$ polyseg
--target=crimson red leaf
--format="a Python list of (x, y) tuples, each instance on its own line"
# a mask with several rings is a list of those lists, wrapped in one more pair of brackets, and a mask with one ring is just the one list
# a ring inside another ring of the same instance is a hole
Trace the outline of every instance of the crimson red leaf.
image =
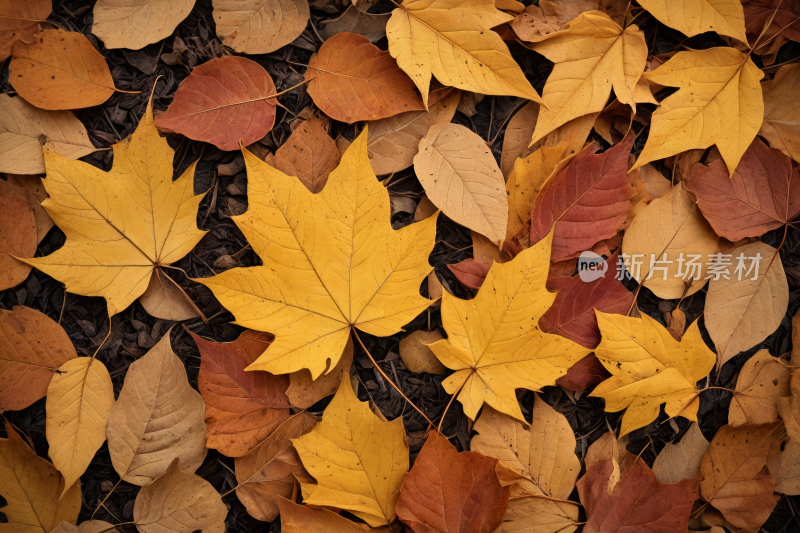
[(489, 271), (490, 266), (473, 259), (467, 259), (459, 263), (446, 265), (450, 270), (463, 285), (476, 290), (480, 288), (485, 278)]
[(593, 352), (576, 363), (568, 369), (567, 374), (556, 380), (556, 383), (573, 392), (582, 390), (593, 384), (600, 383), (610, 377), (611, 375), (597, 358)]

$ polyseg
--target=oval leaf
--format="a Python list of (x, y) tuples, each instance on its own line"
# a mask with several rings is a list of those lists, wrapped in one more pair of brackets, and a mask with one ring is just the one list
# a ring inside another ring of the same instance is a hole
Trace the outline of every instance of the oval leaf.
[(102, 40), (106, 48), (111, 49), (123, 48), (138, 50), (149, 44), (157, 42), (171, 35), (178, 25), (189, 15), (195, 4), (195, 0), (100, 0), (94, 5), (92, 33)]
[(272, 52), (290, 43), (301, 34), (306, 27), (310, 14), (308, 0), (213, 0), (213, 13), (217, 34), (225, 45), (243, 54), (264, 54)]

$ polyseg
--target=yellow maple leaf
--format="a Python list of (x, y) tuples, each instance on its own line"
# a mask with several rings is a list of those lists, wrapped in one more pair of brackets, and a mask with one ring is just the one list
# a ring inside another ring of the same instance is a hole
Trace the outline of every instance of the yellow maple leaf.
[(765, 114), (760, 81), (765, 75), (748, 56), (732, 48), (719, 47), (705, 50), (681, 51), (656, 70), (642, 74), (646, 79), (664, 86), (679, 87), (679, 91), (663, 100), (653, 115), (650, 133), (644, 148), (632, 169), (636, 169), (651, 161), (664, 158), (692, 149), (704, 149), (716, 144), (731, 174), (760, 129)]
[(410, 76), (420, 91), (427, 107), (431, 75), (444, 85), (483, 94), (515, 96), (541, 102), (540, 97), (527, 79), (500, 36), (490, 28), (512, 21), (515, 17), (496, 9), (494, 0), (406, 0), (401, 6), (394, 10), (386, 28), (390, 53), (403, 71)]
[(596, 312), (602, 339), (595, 351), (596, 356), (613, 376), (597, 386), (590, 396), (604, 397), (607, 413), (627, 409), (623, 416), (620, 436), (645, 426), (657, 418), (661, 404), (666, 403), (665, 410), (670, 417), (681, 416), (696, 422), (699, 403), (696, 382), (709, 374), (715, 363), (717, 356), (705, 345), (696, 321), (689, 327), (680, 341), (675, 340), (666, 328), (652, 318), (644, 314), (639, 318)]
[[(544, 107), (540, 110), (532, 140), (533, 144), (558, 127), (578, 117), (603, 110), (613, 89), (616, 97), (622, 104), (631, 105), (635, 113), (637, 84), (645, 68), (648, 52), (643, 33), (633, 24), (624, 30), (604, 13), (597, 11), (588, 11), (569, 22), (568, 28), (550, 35), (530, 47), (556, 64), (547, 80), (543, 92)], [(638, 89), (644, 94), (650, 94), (645, 89)]]
[(494, 263), (476, 297), (471, 300), (461, 300), (445, 292), (442, 305), (442, 319), (448, 338), (431, 344), (430, 348), (443, 364), (456, 372), (441, 384), (450, 395), (461, 389), (458, 399), (462, 404), (466, 415), (474, 421), (481, 406), (486, 403), (496, 410), (524, 421), (514, 391), (519, 388), (537, 390), (544, 386), (551, 385), (575, 363), (591, 351), (563, 337), (542, 332), (538, 325), (539, 319), (553, 303), (556, 294), (548, 292), (545, 285), (548, 274), (553, 232), (532, 247), (523, 251), (511, 261), (503, 264)]
[(47, 257), (22, 260), (64, 283), (67, 291), (86, 296), (103, 296), (106, 300), (110, 316), (123, 310), (144, 293), (157, 267), (178, 261), (195, 246), (206, 233), (196, 227), (197, 208), (204, 195), (195, 196), (193, 192), (194, 163), (177, 180), (173, 181), (173, 151), (159, 134), (154, 124), (151, 98), (144, 116), (133, 134), (127, 139), (113, 146), (114, 157), (111, 172), (105, 172), (84, 162), (66, 159), (45, 146), (44, 153), (47, 176), (43, 183), (50, 197), (41, 204), (55, 223), (67, 236), (63, 247)]
[(409, 450), (402, 417), (386, 423), (373, 413), (366, 402), (360, 402), (353, 391), (349, 379), (343, 379), (335, 396), (324, 412), (322, 421), (307, 434), (292, 440), (305, 468), (316, 480), (317, 484), (302, 484), (305, 503), (309, 505), (346, 510), (361, 518), (372, 527), (386, 525), (395, 518), (395, 507), (405, 475), (409, 467)]
[(420, 284), (432, 269), (427, 260), (435, 242), (436, 216), (396, 231), (390, 225), (390, 196), (371, 170), (367, 150), (367, 128), (347, 150), (320, 193), (314, 195), (297, 178), (284, 175), (244, 149), (248, 178), (249, 210), (233, 219), (255, 251), (265, 261), (263, 266), (232, 269), (213, 277), (197, 280), (210, 288), (222, 304), (234, 314), (238, 325), (276, 335), (267, 350), (246, 370), (264, 370), (276, 374), (290, 373), (307, 368), (314, 379), (335, 367), (343, 352), (352, 326), (375, 336), (388, 336), (398, 332), (432, 302), (419, 294)]
[(740, 0), (641, 0), (640, 4), (657, 19), (668, 27), (675, 29), (690, 37), (710, 31), (714, 31), (722, 35), (733, 37), (746, 44), (745, 23), (744, 11)]

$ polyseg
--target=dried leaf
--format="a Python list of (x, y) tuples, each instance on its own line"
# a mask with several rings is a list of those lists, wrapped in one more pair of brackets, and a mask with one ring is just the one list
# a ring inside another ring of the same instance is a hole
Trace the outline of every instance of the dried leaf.
[(759, 134), (766, 138), (772, 147), (779, 149), (785, 154), (800, 162), (800, 103), (796, 97), (800, 88), (800, 65), (792, 64), (780, 67), (772, 80), (766, 80), (761, 83), (764, 102), (764, 118)]
[(275, 154), (275, 168), (290, 176), (295, 176), (313, 193), (318, 193), (324, 188), (329, 174), (340, 164), (340, 156), (334, 140), (328, 135), (327, 128), (330, 122), (314, 115), (307, 121), (299, 125)]
[(800, 444), (797, 440), (791, 439), (785, 446), (780, 456), (781, 460), (780, 467), (777, 472), (776, 477), (776, 491), (787, 495), (796, 495), (800, 494)]
[(413, 332), (399, 342), (399, 354), (406, 367), (412, 372), (424, 372), (434, 374), (445, 374), (447, 370), (436, 357), (428, 345), (443, 339), (443, 335), (437, 330), (432, 331), (418, 330)]
[(202, 397), (189, 385), (184, 364), (171, 349), (169, 331), (161, 340), (142, 357), (131, 364), (126, 374), (122, 390), (112, 409), (107, 429), (108, 446), (114, 468), (120, 477), (127, 482), (142, 486), (146, 485), (166, 472), (173, 459), (180, 459), (180, 469), (186, 472), (194, 472), (202, 463), (206, 454), (206, 431), (203, 419), (204, 406)]
[(30, 44), (20, 41), (14, 43), (9, 71), (9, 79), (13, 80), (14, 89), (29, 103), (43, 110), (61, 110), (78, 109), (102, 104), (115, 93), (115, 85), (105, 59), (82, 34), (61, 29), (49, 29), (44, 31)]
[(281, 529), (285, 533), (389, 533), (390, 527), (371, 528), (364, 524), (359, 524), (350, 521), (330, 511), (297, 504), (283, 499), (278, 499), (278, 504), (280, 508), (281, 522)]
[(110, 523), (100, 520), (88, 520), (76, 526), (66, 521), (63, 521), (54, 529), (49, 533), (119, 533), (117, 529)]
[(32, 209), (36, 220), (37, 232), (37, 242), (41, 243), (43, 239), (49, 231), (55, 224), (41, 205), (42, 202), (49, 197), (39, 176), (15, 175), (9, 175), (7, 181), (8, 184), (16, 188), (18, 194), (25, 196), (29, 204)]
[(9, 532), (30, 533), (48, 533), (64, 520), (71, 523), (77, 522), (81, 504), (81, 493), (80, 482), (76, 483), (64, 494), (64, 480), (54, 466), (32, 451), (7, 420), (5, 426), (8, 439), (0, 439), (0, 484), (6, 505), (1, 509), (7, 520), (2, 529)]
[(682, 437), (678, 444), (668, 443), (657, 457), (653, 465), (653, 472), (658, 481), (663, 484), (672, 483), (677, 483), (684, 479), (693, 478), (699, 474), (702, 460), (710, 444), (704, 437), (697, 423), (692, 423), (689, 429)]
[(310, 13), (307, 0), (213, 0), (213, 13), (217, 34), (224, 45), (244, 54), (266, 54), (276, 51), (299, 37), (307, 25)]
[(669, 2), (656, 0), (645, 0), (640, 4), (657, 19), (668, 27), (675, 29), (690, 37), (710, 31), (714, 31), (720, 34), (736, 38), (743, 43), (747, 42), (745, 32), (745, 19), (741, 3), (737, 0), (702, 0), (697, 2), (688, 0), (674, 0)]
[(571, 504), (536, 497), (528, 496), (529, 497), (513, 498), (509, 499), (508, 505), (501, 526), (493, 533), (573, 533), (577, 528), (579, 509), (577, 503)]
[(622, 419), (620, 436), (645, 426), (657, 418), (661, 404), (666, 402), (665, 411), (669, 417), (681, 416), (696, 422), (699, 403), (696, 382), (709, 374), (714, 364), (715, 354), (705, 345), (696, 320), (688, 329), (680, 342), (675, 340), (661, 324), (647, 315), (636, 318), (597, 312), (597, 319), (603, 339), (594, 353), (613, 376), (596, 387), (591, 396), (604, 398), (606, 412), (615, 412), (626, 409)]
[(228, 457), (240, 457), (249, 454), (269, 436), (289, 417), (290, 404), (285, 392), (289, 384), (288, 376), (274, 376), (264, 371), (244, 372), (246, 368), (268, 347), (273, 337), (268, 334), (252, 331), (244, 331), (236, 341), (229, 343), (217, 343), (205, 340), (189, 331), (202, 355), (198, 381), (198, 387), (205, 403), (205, 417), (207, 436), (206, 447), (218, 450)]
[(502, 486), (494, 470), (499, 460), (474, 452), (458, 452), (448, 440), (437, 432), (431, 431), (411, 470), (404, 480), (397, 504), (397, 517), (415, 533), (491, 533), (501, 524), (509, 497), (510, 487)]
[(195, 4), (195, 0), (98, 0), (93, 9), (93, 20), (92, 33), (102, 40), (106, 48), (111, 49), (125, 48), (133, 50), (140, 50), (149, 44), (158, 42), (172, 34), (180, 23), (189, 15)]
[(288, 419), (281, 425), (249, 455), (235, 458), (235, 467), (237, 481), (236, 494), (245, 506), (249, 514), (258, 520), (271, 522), (280, 514), (279, 504), (282, 499), (290, 499), (295, 489), (296, 478), (307, 483), (314, 482), (303, 467), (300, 459), (291, 441), (308, 433), (317, 422), (315, 418), (304, 411)]
[(20, 410), (29, 406), (46, 395), (48, 387), (56, 370), (69, 361), (77, 357), (77, 353), (65, 331), (55, 322), (39, 311), (17, 305), (10, 311), (0, 309), (0, 410)]
[(420, 90), (426, 108), (429, 104), (429, 87), (432, 75), (444, 85), (483, 94), (515, 96), (541, 102), (540, 98), (527, 79), (500, 36), (490, 29), (515, 18), (496, 8), (494, 0), (477, 0), (467, 3), (457, 0), (414, 0), (403, 4), (394, 10), (387, 26), (387, 37), (391, 54)]
[[(770, 65), (774, 63), (775, 55), (787, 39), (794, 41), (800, 41), (800, 35), (794, 25), (796, 17), (800, 11), (800, 7), (795, 0), (789, 0), (782, 2), (774, 0), (743, 0), (742, 4), (744, 13), (746, 33), (750, 45), (754, 47), (759, 40), (768, 48), (757, 47), (756, 52), (761, 54), (765, 65)], [(769, 27), (764, 31), (768, 23)]]
[(671, 187), (670, 181), (665, 178), (662, 174), (651, 165), (647, 164), (639, 168), (628, 173), (628, 179), (629, 183), (634, 190), (634, 196), (630, 199), (631, 209), (625, 221), (622, 225), (622, 229), (627, 229), (638, 214), (642, 211), (654, 200), (664, 195)]
[(98, 450), (106, 439), (106, 428), (114, 400), (113, 385), (108, 371), (102, 362), (92, 357), (79, 357), (68, 361), (61, 366), (51, 381), (47, 390), (46, 415), (46, 435), (49, 448), (49, 455), (54, 465), (64, 476), (64, 490), (60, 496), (63, 496), (84, 473)]
[(309, 371), (304, 369), (289, 374), (290, 386), (285, 392), (292, 406), (301, 409), (308, 409), (322, 399), (335, 394), (343, 378), (349, 374), (352, 365), (354, 352), (352, 337), (349, 337), (341, 358), (332, 371), (322, 375), (318, 379), (313, 380)]
[(5, 60), (11, 53), (12, 47), (15, 41), (20, 40), (28, 43), (33, 42), (39, 31), (39, 23), (46, 21), (52, 10), (51, 0), (33, 0), (29, 2), (19, 2), (7, 1), (0, 3), (0, 61)]
[(703, 498), (722, 513), (726, 520), (736, 527), (752, 533), (758, 531), (770, 515), (776, 504), (773, 494), (780, 458), (780, 421), (772, 424), (734, 428), (726, 425), (718, 431), (702, 461), (700, 491)]
[(257, 63), (243, 57), (226, 56), (209, 61), (197, 67), (179, 86), (172, 103), (164, 114), (160, 115), (156, 121), (159, 128), (173, 130), (192, 139), (211, 143), (222, 150), (237, 150), (241, 144), (247, 146), (264, 137), (273, 128), (276, 112), (276, 100), (266, 98), (277, 93), (270, 75)]
[(362, 35), (368, 38), (370, 42), (374, 43), (382, 39), (386, 34), (386, 26), (391, 15), (389, 13), (379, 14), (369, 14), (362, 11), (354, 5), (351, 5), (339, 18), (328, 21), (321, 21), (320, 36), (324, 39), (330, 39), (339, 33), (348, 32)]
[(740, 371), (737, 381), (734, 396), (729, 409), (728, 418), (729, 425), (733, 427), (764, 424), (775, 422), (779, 418), (776, 399), (790, 396), (790, 376), (789, 369), (783, 362), (769, 354), (768, 350), (760, 350), (747, 361)]
[[(409, 466), (408, 446), (402, 420), (398, 418), (391, 422), (384, 422), (372, 413), (366, 402), (359, 402), (348, 380), (343, 379), (335, 397), (324, 412), (322, 421), (309, 433), (292, 441), (306, 469), (317, 481), (317, 485), (303, 484), (305, 504), (346, 510), (365, 521), (372, 527), (387, 525), (395, 516), (395, 505), (405, 476)], [(313, 491), (307, 498), (306, 491)]]
[(556, 380), (556, 384), (570, 391), (575, 392), (583, 390), (589, 386), (595, 384), (600, 383), (611, 376), (602, 364), (593, 353), (591, 353), (570, 367), (567, 374)]
[(427, 135), (419, 142), (419, 152), (414, 158), (414, 169), (429, 199), (451, 219), (487, 237), (499, 247), (505, 238), (508, 215), (508, 202), (504, 187), (503, 176), (489, 148), (483, 140), (466, 127), (455, 124), (435, 124), (428, 131)]
[(562, 26), (568, 22), (565, 11), (564, 6), (559, 3), (555, 3), (548, 0), (540, 0), (538, 6), (534, 5), (529, 6), (511, 22), (511, 28), (522, 41), (538, 41), (562, 29)]
[(147, 313), (158, 318), (171, 321), (181, 321), (200, 317), (201, 313), (191, 301), (182, 288), (159, 268), (155, 268), (147, 288), (143, 294), (138, 298)]
[(534, 102), (528, 102), (517, 111), (509, 121), (504, 134), (500, 164), (501, 171), (505, 177), (509, 176), (517, 160), (528, 156), (534, 151), (529, 148), (530, 141), (537, 121), (540, 105)]
[(17, 259), (30, 258), (36, 253), (38, 240), (36, 220), (33, 212), (28, 203), (27, 198), (18, 194), (8, 182), (0, 180), (0, 289), (4, 290), (15, 286), (21, 283), (28, 277), (31, 267)]

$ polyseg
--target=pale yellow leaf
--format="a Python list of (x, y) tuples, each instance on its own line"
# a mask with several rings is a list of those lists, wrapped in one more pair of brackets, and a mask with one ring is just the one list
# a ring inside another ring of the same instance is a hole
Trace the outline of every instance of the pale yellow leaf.
[(689, 429), (683, 436), (678, 444), (668, 443), (656, 458), (653, 467), (653, 472), (657, 480), (661, 483), (677, 483), (683, 479), (694, 477), (699, 473), (702, 460), (710, 444), (704, 437), (697, 423), (692, 423)]
[(425, 372), (435, 374), (445, 374), (447, 370), (436, 357), (428, 345), (443, 339), (442, 335), (436, 330), (430, 332), (423, 330), (418, 330), (413, 332), (404, 339), (400, 341), (399, 348), (400, 357), (407, 368), (412, 372)]
[(147, 44), (155, 43), (170, 36), (178, 25), (188, 16), (195, 4), (195, 0), (98, 0), (93, 9), (93, 20), (92, 33), (102, 40), (107, 49), (127, 48), (134, 50), (143, 49)]
[(662, 23), (669, 27), (679, 31), (690, 37), (706, 32), (713, 31), (721, 35), (733, 37), (746, 44), (744, 12), (740, 0), (643, 0), (640, 4)]
[(302, 33), (306, 26), (310, 15), (308, 0), (213, 0), (213, 13), (217, 34), (224, 45), (244, 54), (264, 54), (272, 52), (290, 43)]

